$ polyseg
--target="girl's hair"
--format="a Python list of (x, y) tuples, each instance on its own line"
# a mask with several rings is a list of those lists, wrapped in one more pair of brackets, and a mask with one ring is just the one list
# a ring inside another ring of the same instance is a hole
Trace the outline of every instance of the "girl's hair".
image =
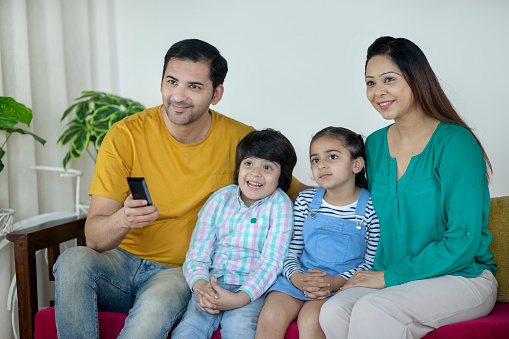
[(238, 144), (236, 150), (236, 156), (234, 178), (234, 183), (238, 185), (238, 176), (241, 163), (244, 159), (251, 157), (268, 160), (279, 164), (281, 168), (281, 173), (279, 179), (278, 186), (285, 192), (289, 190), (292, 180), (292, 173), (297, 161), (296, 153), (290, 141), (281, 133), (272, 129), (266, 129), (259, 131), (253, 131), (246, 135)]
[(442, 89), (438, 80), (422, 50), (415, 44), (408, 39), (385, 36), (377, 39), (368, 47), (365, 68), (365, 72), (368, 63), (371, 58), (378, 55), (388, 55), (401, 71), (404, 78), (411, 89), (415, 100), (423, 109), (426, 114), (441, 121), (457, 124), (464, 127), (470, 131), (477, 141), (482, 150), (487, 167), (486, 175), (489, 181), (489, 174), (493, 172), (491, 163), (480, 141), (472, 130), (458, 114)]
[(360, 157), (364, 160), (364, 166), (361, 171), (356, 174), (355, 179), (355, 185), (361, 188), (368, 189), (365, 167), (366, 167), (366, 157), (364, 140), (362, 136), (346, 128), (340, 127), (334, 127), (330, 126), (323, 129), (314, 135), (311, 141), (310, 145), (320, 138), (325, 137), (336, 139), (350, 152), (352, 159), (356, 159)]

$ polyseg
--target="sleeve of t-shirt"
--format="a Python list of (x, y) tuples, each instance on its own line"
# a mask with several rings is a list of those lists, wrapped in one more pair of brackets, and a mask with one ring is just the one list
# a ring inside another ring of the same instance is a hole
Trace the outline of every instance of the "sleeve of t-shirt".
[(282, 273), (285, 278), (290, 279), (291, 275), (296, 272), (304, 272), (299, 260), (304, 248), (304, 243), (302, 233), (303, 224), (307, 216), (308, 211), (307, 207), (309, 203), (305, 201), (304, 197), (301, 193), (294, 204), (294, 221), (293, 236), (290, 243), (287, 256), (284, 262), (283, 271)]
[(94, 173), (89, 191), (89, 195), (96, 195), (123, 202), (127, 196), (129, 190), (126, 177), (130, 176), (132, 165), (133, 152), (132, 139), (127, 131), (119, 126), (119, 124), (114, 124), (106, 135), (101, 145), (97, 158)]

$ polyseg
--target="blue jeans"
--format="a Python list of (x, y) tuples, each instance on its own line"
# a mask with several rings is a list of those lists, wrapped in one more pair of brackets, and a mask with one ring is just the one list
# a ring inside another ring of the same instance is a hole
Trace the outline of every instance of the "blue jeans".
[(118, 338), (166, 338), (173, 324), (180, 319), (188, 303), (191, 292), (183, 276), (182, 268), (174, 268), (141, 259), (121, 249), (115, 249), (101, 253), (83, 246), (77, 246), (64, 251), (58, 258), (53, 270), (55, 277), (55, 309), (58, 338), (99, 338), (98, 310), (113, 312), (128, 313), (123, 329)]
[[(221, 325), (221, 339), (241, 338), (245, 339), (254, 338), (259, 315), (263, 306), (264, 300), (264, 296), (240, 308), (226, 311), (222, 311), (217, 314), (213, 315), (203, 311), (198, 307), (198, 299), (197, 295), (193, 293), (186, 311), (181, 321), (172, 333), (172, 339), (176, 339), (183, 338), (187, 339), (192, 338), (210, 338), (215, 330)], [(231, 292), (237, 292), (241, 285), (235, 285), (225, 284), (221, 276), (217, 281), (221, 287)]]

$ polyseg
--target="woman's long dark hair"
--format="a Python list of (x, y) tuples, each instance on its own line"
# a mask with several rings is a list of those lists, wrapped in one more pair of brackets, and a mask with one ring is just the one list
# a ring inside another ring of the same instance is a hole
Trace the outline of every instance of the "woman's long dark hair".
[(477, 141), (482, 150), (487, 167), (486, 175), (489, 182), (490, 173), (493, 173), (492, 166), (487, 154), (480, 141), (472, 130), (458, 114), (442, 89), (438, 80), (422, 50), (415, 44), (408, 39), (385, 36), (375, 40), (372, 45), (368, 47), (365, 68), (365, 72), (369, 60), (373, 57), (379, 55), (388, 55), (401, 71), (403, 76), (411, 89), (415, 100), (423, 109), (426, 114), (441, 121), (457, 124), (464, 127), (470, 131)]

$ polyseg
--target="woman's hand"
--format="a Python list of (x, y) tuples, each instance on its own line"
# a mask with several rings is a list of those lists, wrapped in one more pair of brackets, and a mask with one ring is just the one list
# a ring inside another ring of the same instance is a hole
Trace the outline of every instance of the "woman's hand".
[(354, 274), (339, 290), (344, 290), (349, 288), (358, 287), (362, 287), (378, 289), (382, 289), (386, 287), (384, 276), (384, 271), (375, 271), (358, 270)]

